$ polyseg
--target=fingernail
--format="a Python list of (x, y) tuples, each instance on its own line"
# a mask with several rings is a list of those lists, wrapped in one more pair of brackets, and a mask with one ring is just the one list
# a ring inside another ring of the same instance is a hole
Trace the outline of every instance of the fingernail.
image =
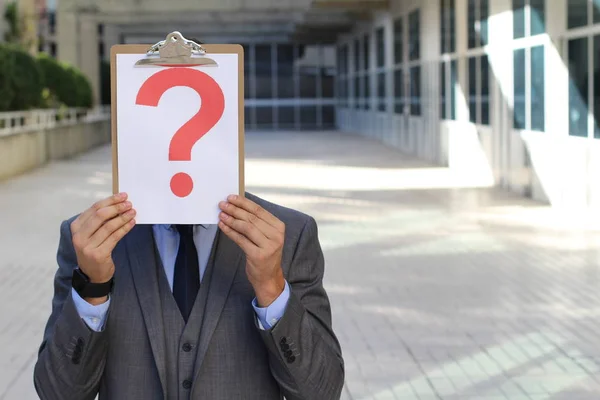
[(135, 215), (136, 211), (135, 213), (135, 210), (132, 209), (132, 210), (127, 211), (126, 215), (129, 216), (131, 216)]
[(131, 207), (132, 205), (132, 203), (128, 201), (127, 201), (124, 203), (125, 207)]
[(237, 196), (235, 195), (232, 195), (228, 196), (228, 199), (231, 200), (236, 200), (237, 198)]
[(225, 208), (227, 204), (226, 202), (222, 201), (220, 202), (219, 203), (219, 207), (221, 208)]
[(220, 216), (223, 220), (227, 220), (229, 217), (227, 214), (223, 213), (221, 213)]
[(125, 199), (127, 197), (127, 193), (123, 192), (122, 192), (118, 194), (118, 197), (122, 199)]

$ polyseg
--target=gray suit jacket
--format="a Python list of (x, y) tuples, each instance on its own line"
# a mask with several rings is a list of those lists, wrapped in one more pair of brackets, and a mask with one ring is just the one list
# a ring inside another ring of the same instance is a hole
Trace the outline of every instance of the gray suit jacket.
[[(254, 294), (245, 272), (245, 256), (239, 247), (220, 232), (214, 267), (195, 362), (193, 386), (190, 391), (190, 399), (252, 399), (327, 400), (340, 398), (344, 377), (344, 369), (340, 346), (332, 330), (330, 304), (322, 284), (324, 261), (314, 219), (296, 211), (272, 204), (247, 193), (246, 195), (286, 223), (286, 233), (282, 264), (285, 276), (291, 287), (291, 294), (284, 316), (271, 330), (263, 331), (258, 328), (251, 304)], [(163, 325), (156, 276), (148, 271), (154, 268), (153, 246), (150, 226), (137, 226), (118, 244), (113, 253), (116, 268), (115, 283), (106, 324), (101, 332), (91, 331), (79, 316), (70, 295), (72, 272), (77, 262), (71, 238), (70, 220), (62, 223), (51, 315), (46, 327), (34, 373), (35, 387), (41, 399), (94, 399), (99, 392), (100, 399), (146, 400), (175, 398), (165, 388), (167, 369), (175, 366), (166, 365), (164, 331), (171, 328)], [(294, 358), (286, 354), (284, 342), (294, 349)]]

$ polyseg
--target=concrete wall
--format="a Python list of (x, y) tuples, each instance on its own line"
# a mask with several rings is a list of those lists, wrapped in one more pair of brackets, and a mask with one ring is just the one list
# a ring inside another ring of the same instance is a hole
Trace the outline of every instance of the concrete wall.
[(110, 121), (98, 121), (86, 123), (60, 126), (44, 130), (39, 130), (0, 137), (0, 181), (7, 179), (41, 166), (50, 161), (71, 157), (84, 152), (96, 146), (110, 142)]

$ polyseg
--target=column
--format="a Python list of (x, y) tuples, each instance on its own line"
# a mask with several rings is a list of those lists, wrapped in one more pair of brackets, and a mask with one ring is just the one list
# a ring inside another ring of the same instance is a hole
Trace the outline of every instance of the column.
[(58, 59), (79, 68), (89, 79), (92, 87), (94, 104), (98, 104), (99, 100), (99, 87), (100, 83), (99, 70), (99, 61), (97, 23), (96, 19), (94, 15), (78, 11), (69, 1), (62, 0), (58, 3), (57, 16), (57, 32), (56, 36), (58, 53)]

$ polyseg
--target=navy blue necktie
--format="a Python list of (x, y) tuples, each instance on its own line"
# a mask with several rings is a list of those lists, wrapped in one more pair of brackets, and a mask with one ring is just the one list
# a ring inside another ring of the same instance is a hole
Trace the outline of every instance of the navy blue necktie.
[(173, 294), (178, 306), (185, 321), (187, 323), (190, 314), (200, 287), (200, 276), (198, 256), (195, 244), (193, 238), (193, 225), (175, 225), (180, 235), (179, 247), (175, 264), (173, 286)]

